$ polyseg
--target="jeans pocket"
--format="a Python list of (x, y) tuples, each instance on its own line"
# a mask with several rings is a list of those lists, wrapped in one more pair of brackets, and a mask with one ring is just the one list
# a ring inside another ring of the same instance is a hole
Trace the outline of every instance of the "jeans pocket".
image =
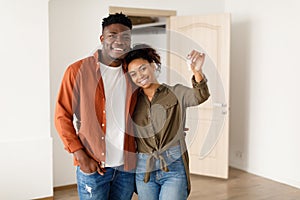
[(80, 169), (80, 167), (78, 168), (80, 173), (83, 175), (87, 176), (91, 176), (97, 173), (97, 171), (96, 171), (89, 173), (85, 172)]

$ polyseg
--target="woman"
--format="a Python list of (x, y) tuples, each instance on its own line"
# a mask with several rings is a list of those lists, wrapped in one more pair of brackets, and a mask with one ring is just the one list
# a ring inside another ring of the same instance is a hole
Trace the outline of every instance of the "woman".
[(190, 186), (188, 157), (184, 134), (186, 107), (199, 105), (208, 99), (209, 93), (205, 77), (202, 72), (202, 66), (205, 59), (205, 55), (194, 50), (187, 56), (191, 63), (191, 69), (194, 75), (192, 78), (193, 88), (186, 87), (180, 84), (173, 86), (158, 83), (155, 72), (160, 70), (160, 58), (155, 49), (145, 44), (135, 45), (125, 58), (125, 66), (134, 84), (140, 88), (137, 91), (137, 103), (132, 118), (135, 125), (135, 130), (138, 154), (138, 160), (136, 172), (136, 183), (139, 200), (182, 200), (187, 199), (190, 191)]

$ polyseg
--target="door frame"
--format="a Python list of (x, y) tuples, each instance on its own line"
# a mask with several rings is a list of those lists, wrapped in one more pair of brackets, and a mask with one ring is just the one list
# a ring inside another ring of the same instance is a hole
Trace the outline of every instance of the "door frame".
[(174, 10), (168, 10), (150, 9), (137, 8), (123, 7), (109, 6), (109, 13), (111, 14), (123, 12), (121, 13), (131, 16), (141, 16), (145, 17), (148, 16), (153, 17), (151, 16), (160, 17), (165, 17), (176, 16), (177, 12)]

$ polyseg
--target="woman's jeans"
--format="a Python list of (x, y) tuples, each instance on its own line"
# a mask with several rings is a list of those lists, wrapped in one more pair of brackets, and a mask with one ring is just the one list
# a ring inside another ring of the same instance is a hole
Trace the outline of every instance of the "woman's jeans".
[(89, 174), (85, 173), (81, 171), (79, 165), (76, 172), (77, 176), (77, 187), (80, 200), (109, 200), (107, 199), (114, 200), (131, 200), (133, 193), (135, 189), (135, 176), (134, 171), (130, 172), (126, 172), (123, 170), (123, 166), (119, 167), (111, 168), (106, 168), (105, 167), (106, 171), (103, 176), (96, 172)]
[(184, 166), (180, 149), (180, 146), (175, 146), (166, 151), (162, 154), (166, 161), (168, 165), (169, 172), (165, 172), (160, 169), (160, 161), (156, 159), (155, 168), (151, 173), (149, 182), (146, 183), (143, 181), (146, 169), (146, 162), (149, 154), (141, 153), (138, 154), (138, 163), (136, 171), (136, 182), (138, 197), (139, 200), (187, 200), (187, 181), (186, 174)]

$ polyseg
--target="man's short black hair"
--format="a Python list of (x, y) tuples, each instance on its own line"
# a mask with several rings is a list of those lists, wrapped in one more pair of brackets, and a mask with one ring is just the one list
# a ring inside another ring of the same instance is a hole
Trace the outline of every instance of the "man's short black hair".
[(102, 31), (103, 31), (105, 27), (110, 25), (113, 24), (121, 24), (128, 27), (131, 31), (132, 27), (132, 23), (130, 19), (125, 15), (122, 13), (116, 13), (114, 14), (109, 14), (109, 16), (105, 18), (103, 18), (102, 25)]

